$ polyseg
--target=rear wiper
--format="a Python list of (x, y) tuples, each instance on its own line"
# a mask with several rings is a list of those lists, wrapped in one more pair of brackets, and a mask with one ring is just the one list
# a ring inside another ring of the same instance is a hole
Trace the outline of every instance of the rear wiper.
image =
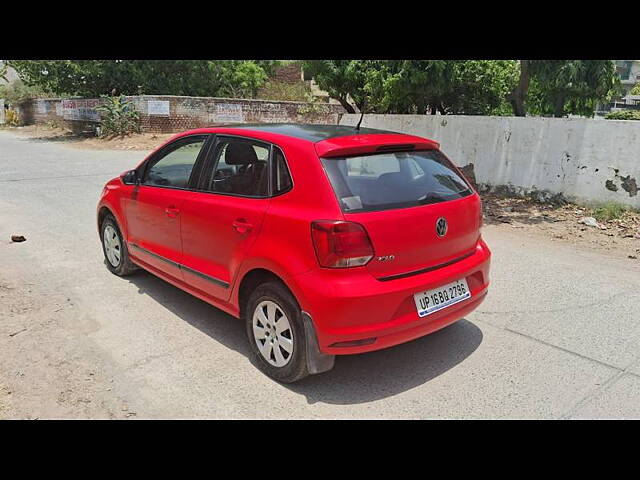
[(422, 205), (426, 204), (435, 203), (446, 201), (448, 200), (448, 199), (436, 193), (429, 193), (425, 195), (425, 196), (418, 199), (418, 203)]

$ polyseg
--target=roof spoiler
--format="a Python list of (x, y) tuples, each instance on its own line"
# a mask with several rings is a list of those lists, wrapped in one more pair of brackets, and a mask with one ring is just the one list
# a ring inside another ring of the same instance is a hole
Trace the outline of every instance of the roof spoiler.
[(349, 136), (332, 138), (315, 143), (316, 152), (319, 157), (325, 158), (351, 156), (366, 154), (406, 151), (439, 149), (439, 143), (431, 140), (415, 136), (400, 134), (377, 134), (373, 135), (363, 135), (356, 137)]

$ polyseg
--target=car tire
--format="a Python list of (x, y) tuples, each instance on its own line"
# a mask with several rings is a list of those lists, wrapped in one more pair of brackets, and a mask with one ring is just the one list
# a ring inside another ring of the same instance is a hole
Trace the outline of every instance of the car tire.
[(103, 221), (100, 230), (100, 236), (106, 265), (110, 272), (118, 276), (126, 276), (135, 272), (137, 268), (130, 260), (127, 247), (117, 223), (113, 216), (107, 215)]
[(282, 383), (293, 383), (309, 375), (306, 357), (307, 353), (304, 327), (301, 310), (296, 300), (286, 287), (278, 282), (269, 282), (260, 285), (253, 291), (248, 300), (245, 310), (245, 317), (246, 329), (254, 364), (262, 371), (270, 377)]

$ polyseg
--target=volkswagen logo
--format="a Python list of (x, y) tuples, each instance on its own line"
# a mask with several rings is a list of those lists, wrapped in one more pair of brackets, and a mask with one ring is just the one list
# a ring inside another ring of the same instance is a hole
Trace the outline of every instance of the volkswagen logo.
[(439, 237), (442, 237), (446, 235), (448, 229), (448, 225), (447, 220), (443, 217), (442, 217), (437, 220), (436, 225), (436, 232)]

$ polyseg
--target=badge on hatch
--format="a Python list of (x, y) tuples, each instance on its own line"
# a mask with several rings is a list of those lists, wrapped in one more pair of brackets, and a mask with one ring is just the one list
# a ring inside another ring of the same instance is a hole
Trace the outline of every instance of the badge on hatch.
[(448, 229), (448, 225), (447, 220), (443, 217), (441, 217), (437, 220), (436, 225), (436, 232), (439, 237), (442, 237), (446, 235)]

